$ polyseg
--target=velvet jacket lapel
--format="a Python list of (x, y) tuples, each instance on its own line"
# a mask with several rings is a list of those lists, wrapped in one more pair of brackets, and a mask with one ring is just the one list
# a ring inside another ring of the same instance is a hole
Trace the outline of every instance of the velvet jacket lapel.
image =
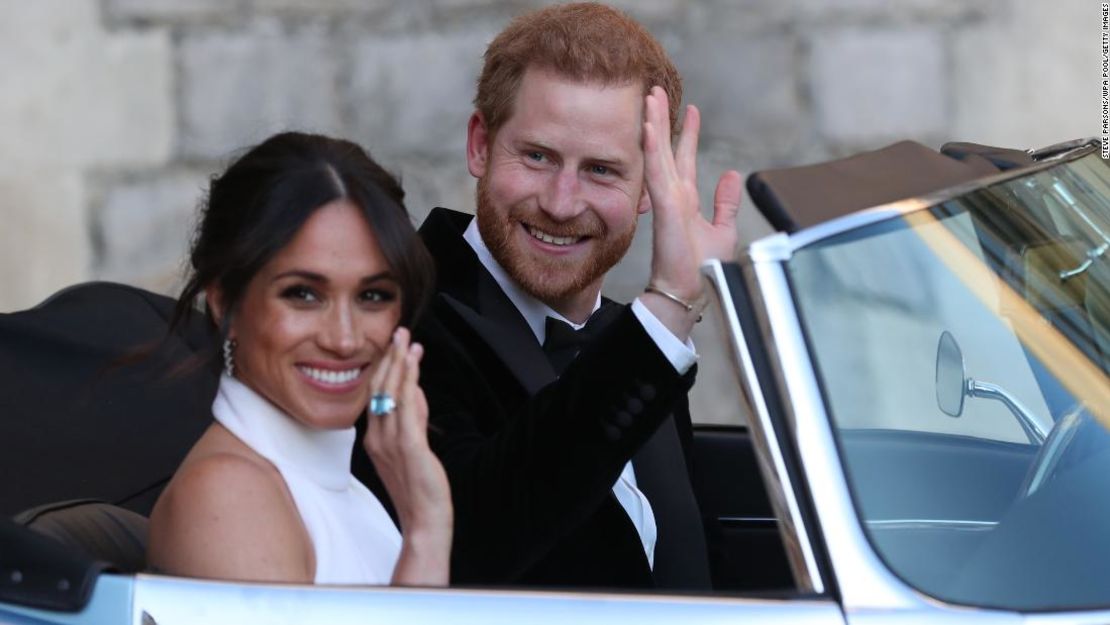
[(437, 270), (444, 274), (439, 281), (444, 288), (435, 296), (466, 322), (499, 357), (530, 396), (555, 379), (555, 373), (530, 328), (516, 308), (481, 264), (474, 252), (462, 237), (472, 216), (436, 207), (429, 215), (420, 229), (420, 233), (430, 247), (437, 250)]

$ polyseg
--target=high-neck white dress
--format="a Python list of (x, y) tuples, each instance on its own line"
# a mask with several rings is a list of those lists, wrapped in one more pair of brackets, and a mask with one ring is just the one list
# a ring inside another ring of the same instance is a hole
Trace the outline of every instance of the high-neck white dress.
[(378, 499), (350, 473), (350, 461), (356, 434), (353, 427), (341, 430), (319, 430), (307, 427), (286, 414), (238, 380), (223, 375), (213, 407), (213, 416), (229, 431), (274, 465), (280, 472), (291, 494), (314, 547), (316, 564), (315, 584), (389, 584), (401, 548), (400, 533)]

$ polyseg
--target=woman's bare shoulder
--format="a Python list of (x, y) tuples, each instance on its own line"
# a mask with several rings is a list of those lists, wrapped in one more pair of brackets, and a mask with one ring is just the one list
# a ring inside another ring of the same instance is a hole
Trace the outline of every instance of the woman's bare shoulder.
[(152, 567), (164, 573), (199, 577), (243, 580), (312, 582), (314, 568), (313, 551), (294, 503), (278, 470), (244, 445), (241, 449), (208, 432), (198, 442), (159, 499), (151, 515), (149, 561)]

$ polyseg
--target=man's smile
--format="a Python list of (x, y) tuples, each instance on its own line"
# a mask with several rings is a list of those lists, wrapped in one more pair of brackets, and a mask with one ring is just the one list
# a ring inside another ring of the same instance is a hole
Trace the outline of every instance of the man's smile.
[(528, 224), (524, 224), (527, 231), (532, 237), (546, 243), (558, 246), (570, 246), (583, 240), (587, 237), (579, 236), (559, 236), (548, 233)]

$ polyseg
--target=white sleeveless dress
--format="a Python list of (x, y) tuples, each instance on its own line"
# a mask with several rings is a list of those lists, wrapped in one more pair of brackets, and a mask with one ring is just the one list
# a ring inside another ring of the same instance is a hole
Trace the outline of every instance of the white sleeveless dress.
[(353, 427), (342, 430), (319, 430), (307, 427), (286, 414), (238, 380), (223, 375), (213, 407), (213, 416), (229, 431), (274, 465), (283, 477), (313, 544), (316, 562), (315, 584), (389, 584), (401, 547), (401, 535), (378, 499), (350, 473), (350, 461), (356, 434)]

